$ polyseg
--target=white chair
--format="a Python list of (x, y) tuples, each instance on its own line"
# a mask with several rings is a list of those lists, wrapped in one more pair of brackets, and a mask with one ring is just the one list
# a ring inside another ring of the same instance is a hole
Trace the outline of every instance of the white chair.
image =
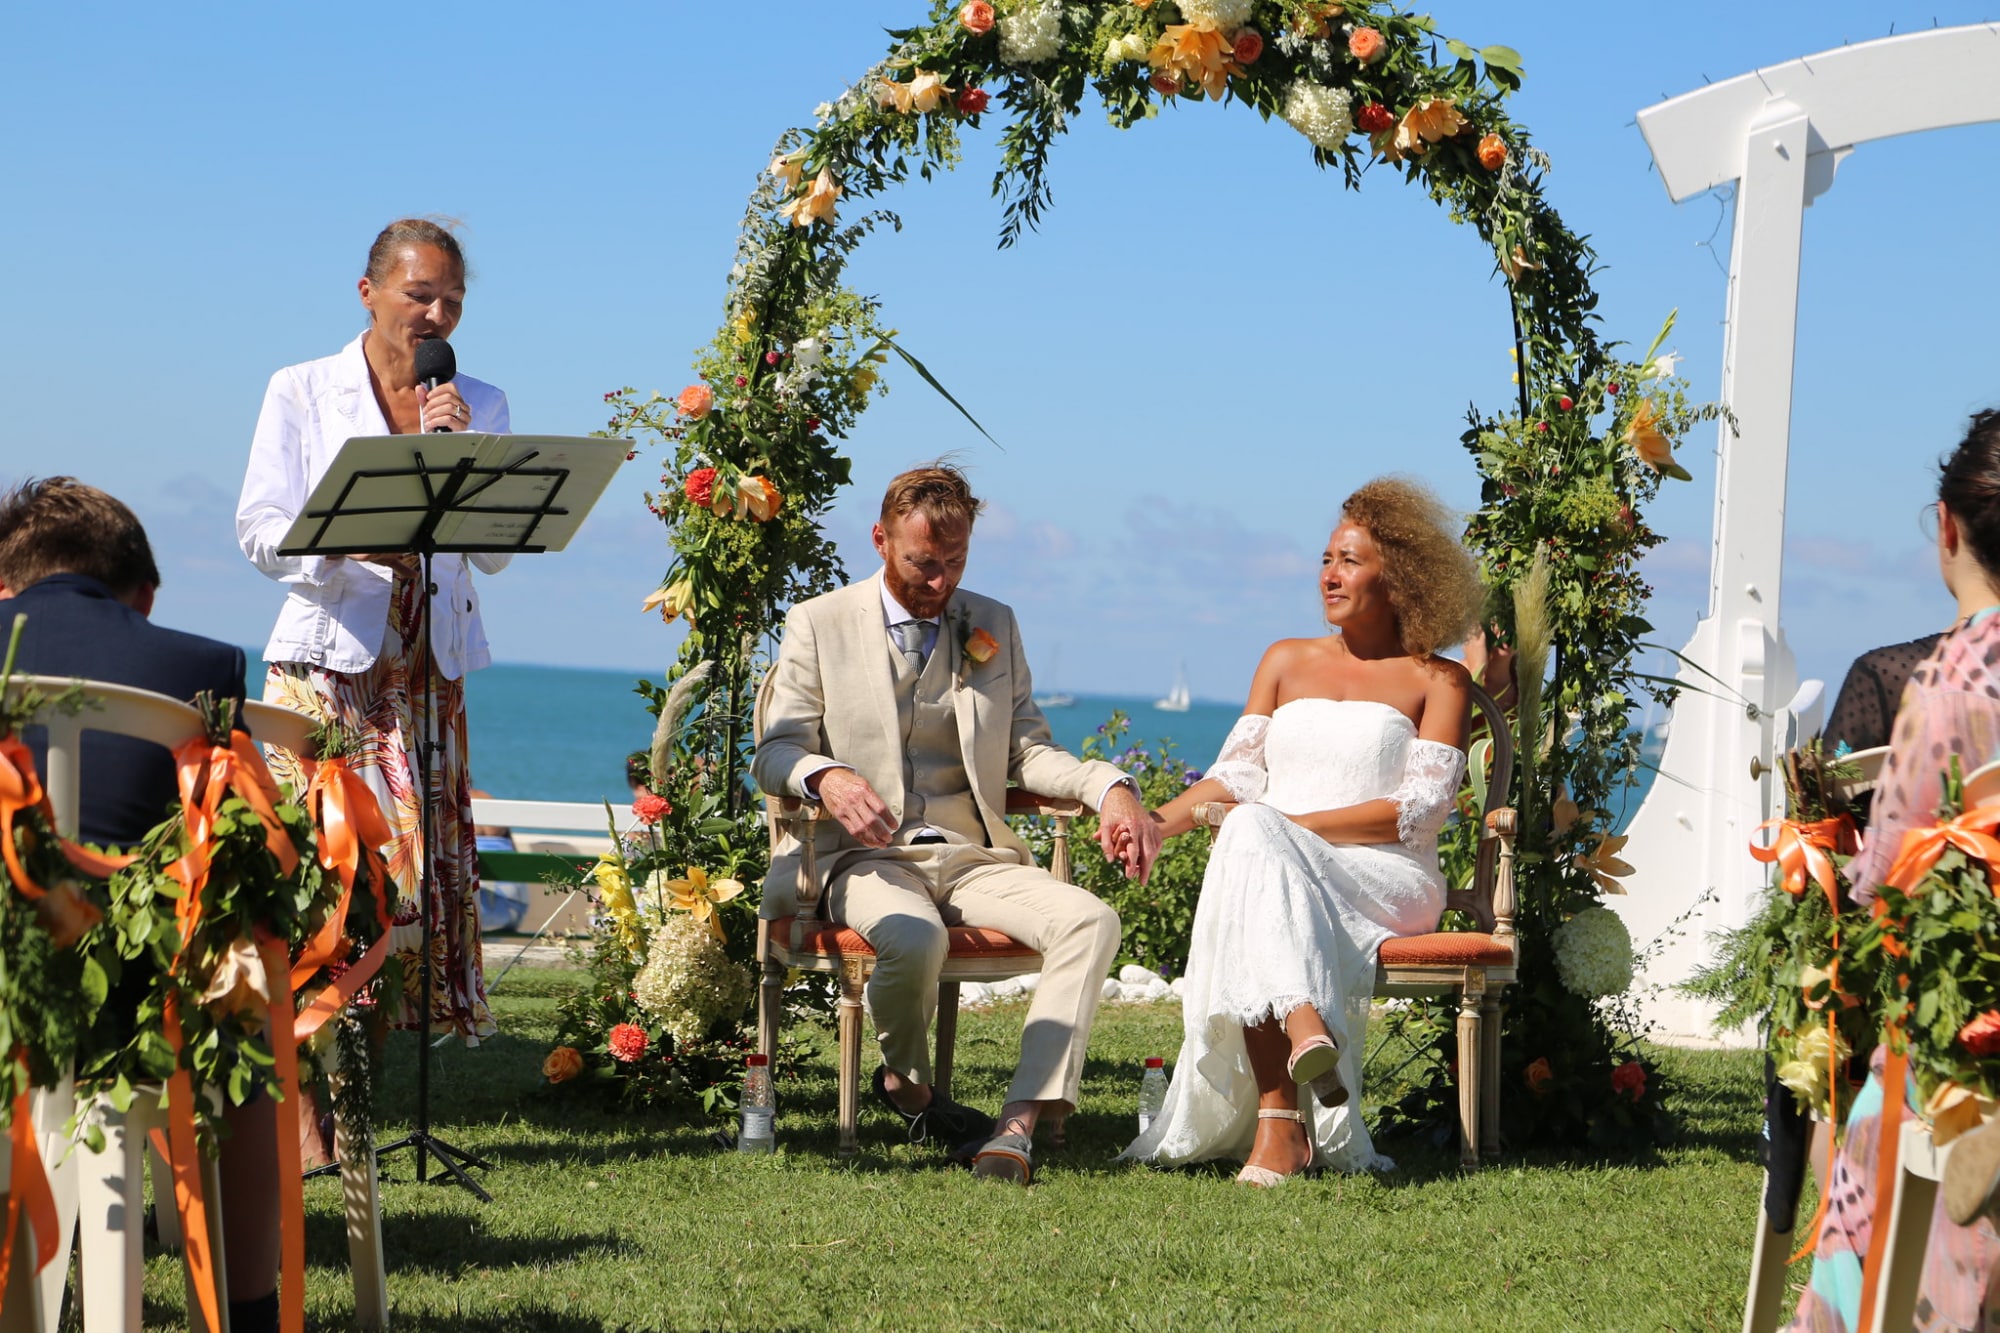
[[(166, 1122), (160, 1106), (163, 1089), (144, 1088), (124, 1113), (100, 1098), (87, 1109), (85, 1119), (104, 1133), (103, 1152), (72, 1151), (68, 1141), (48, 1128), (62, 1126), (73, 1104), (66, 1089), (50, 1090), (48, 1110), (36, 1109), (64, 1233), (57, 1256), (42, 1274), (38, 1317), (45, 1321), (17, 1327), (53, 1330), (60, 1307), (70, 1245), (79, 1222), (84, 1333), (114, 1333), (140, 1327), (143, 1280), (143, 1179), (148, 1133)], [(78, 715), (48, 709), (38, 720), (48, 731), (45, 783), (61, 834), (74, 837), (79, 827), (81, 740), (87, 730), (136, 737), (171, 749), (203, 735), (202, 719), (191, 706), (148, 691), (100, 682), (82, 682), (87, 705)], [(342, 1152), (342, 1177), (359, 1327), (387, 1327), (386, 1285), (374, 1156), (371, 1152)], [(300, 753), (308, 750), (312, 720), (271, 705), (252, 703), (245, 708), (248, 725), (265, 741)], [(204, 1155), (202, 1169), (217, 1284), (226, 1284), (226, 1262), (220, 1228), (220, 1190), (216, 1161)], [(155, 1165), (157, 1212), (163, 1242), (176, 1243), (180, 1235), (166, 1171)], [(16, 677), (15, 687), (59, 694), (78, 682), (57, 678)], [(192, 1291), (188, 1308), (191, 1327), (202, 1323)], [(218, 1312), (222, 1327), (209, 1333), (227, 1333), (227, 1307)], [(0, 1316), (0, 1330), (14, 1333), (7, 1316)]]

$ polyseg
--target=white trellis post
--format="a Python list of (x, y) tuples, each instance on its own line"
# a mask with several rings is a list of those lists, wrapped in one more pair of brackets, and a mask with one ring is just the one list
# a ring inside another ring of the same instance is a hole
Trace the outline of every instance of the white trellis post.
[[(1707, 934), (1742, 923), (1767, 871), (1745, 852), (1756, 826), (1782, 811), (1782, 791), (1770, 771), (1773, 752), (1818, 729), (1823, 698), (1818, 681), (1801, 684), (1779, 621), (1798, 285), (1804, 209), (1832, 184), (1838, 164), (1857, 144), (1913, 132), (2000, 120), (2000, 26), (1986, 24), (1908, 34), (1832, 50), (1711, 85), (1639, 112), (1638, 121), (1669, 195), (1676, 203), (1734, 181), (1737, 189), (1730, 263), (1722, 397), (1736, 415), (1737, 429), (1721, 424), (1708, 608), (1683, 651), (1682, 685), (1657, 778), (1629, 828), (1630, 896), (1613, 900), (1641, 946), (1675, 930), (1650, 961), (1641, 984), (1678, 982), (1708, 955)], [(1661, 1037), (1712, 1037), (1704, 1007), (1665, 991), (1641, 1005)]]

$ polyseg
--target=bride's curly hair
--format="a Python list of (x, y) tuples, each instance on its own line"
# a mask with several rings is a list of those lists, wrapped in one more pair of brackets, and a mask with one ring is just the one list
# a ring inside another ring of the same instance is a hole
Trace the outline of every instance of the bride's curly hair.
[(1407, 477), (1388, 476), (1368, 481), (1343, 501), (1341, 519), (1367, 530), (1381, 555), (1387, 596), (1396, 617), (1402, 649), (1419, 658), (1462, 642), (1480, 614), (1487, 596), (1474, 561), (1461, 542), (1456, 517), (1426, 486)]

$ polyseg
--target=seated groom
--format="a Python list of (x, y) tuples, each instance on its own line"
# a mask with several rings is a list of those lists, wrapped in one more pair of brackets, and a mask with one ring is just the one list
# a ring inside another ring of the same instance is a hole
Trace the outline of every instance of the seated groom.
[[(243, 702), (246, 654), (239, 647), (155, 625), (149, 618), (161, 579), (146, 533), (133, 512), (112, 496), (67, 477), (50, 477), (0, 493), (0, 655), (18, 613), (26, 616), (16, 672), (128, 685), (190, 702), (201, 691)], [(279, 1199), (270, 1179), (277, 1125), (273, 1100), (262, 1096), (224, 1111), (230, 1130), (220, 1157), (230, 1327), (238, 1333), (278, 1330)], [(85, 842), (135, 847), (180, 799), (174, 765), (166, 748), (135, 738), (85, 732), (81, 769), (80, 831)], [(151, 979), (128, 968), (105, 1004), (128, 1021)]]
[[(1041, 795), (1080, 800), (1100, 810), (1102, 849), (1122, 856), (1128, 876), (1147, 876), (1160, 840), (1131, 780), (1109, 763), (1081, 761), (1056, 746), (1032, 697), (1029, 670), (1013, 614), (1004, 604), (958, 589), (980, 503), (956, 468), (940, 464), (905, 472), (889, 483), (872, 536), (882, 573), (793, 607), (788, 616), (753, 774), (764, 791), (814, 798), (834, 819), (821, 827), (817, 861), (834, 918), (866, 937), (879, 958), (865, 995), (885, 1061), (873, 1080), (877, 1096), (907, 1124), (912, 1140), (967, 1145), (977, 1174), (1026, 1182), (1031, 1173), (1031, 1140), (1039, 1114), (1075, 1106), (1088, 1034), (1121, 933), (1115, 911), (1086, 891), (1060, 882), (1039, 867), (1003, 817), (1008, 780)], [(929, 1035), (950, 925), (992, 927), (1041, 952), (1045, 964), (1027, 1016), (1019, 1064), (998, 1123), (933, 1091)], [(780, 857), (765, 884), (764, 916), (796, 911), (797, 859)]]

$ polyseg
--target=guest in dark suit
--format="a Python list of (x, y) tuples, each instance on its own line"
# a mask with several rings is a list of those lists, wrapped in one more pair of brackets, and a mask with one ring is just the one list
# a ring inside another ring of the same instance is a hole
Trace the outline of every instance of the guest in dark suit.
[[(154, 625), (149, 618), (161, 579), (145, 533), (134, 513), (112, 496), (64, 476), (25, 483), (0, 497), (0, 644), (10, 632), (16, 613), (28, 616), (15, 668), (28, 674), (81, 678), (135, 687), (186, 700), (203, 691), (243, 700), (246, 655), (235, 646)], [(277, 1328), (278, 1199), (269, 1177), (275, 1157), (276, 1122), (272, 1100), (261, 1097), (225, 1113), (231, 1131), (220, 1159), (231, 1326), (238, 1333)], [(130, 846), (165, 818), (179, 795), (172, 760), (164, 748), (138, 739), (86, 733), (81, 766), (80, 832), (86, 842)]]

